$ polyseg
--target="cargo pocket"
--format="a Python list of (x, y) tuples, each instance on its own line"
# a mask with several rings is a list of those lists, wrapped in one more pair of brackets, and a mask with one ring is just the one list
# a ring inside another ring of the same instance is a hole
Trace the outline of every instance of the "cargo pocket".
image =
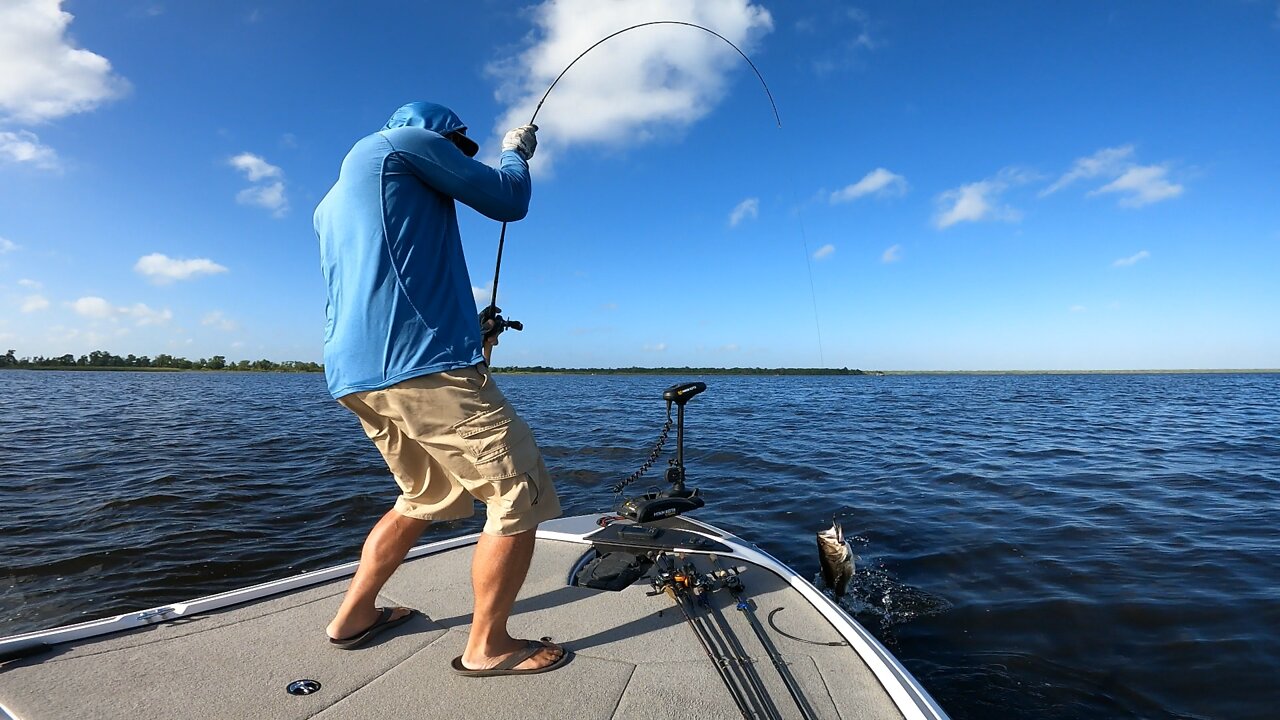
[(507, 405), (496, 409), (475, 415), (459, 423), (455, 427), (468, 461), (473, 463), (481, 479), (496, 480), (516, 477), (531, 471), (536, 464), (539, 456), (528, 424), (512, 412)]
[(500, 508), (505, 511), (518, 513), (530, 510), (538, 505), (541, 493), (541, 489), (531, 472), (526, 472), (511, 481), (512, 485), (503, 493), (500, 499)]

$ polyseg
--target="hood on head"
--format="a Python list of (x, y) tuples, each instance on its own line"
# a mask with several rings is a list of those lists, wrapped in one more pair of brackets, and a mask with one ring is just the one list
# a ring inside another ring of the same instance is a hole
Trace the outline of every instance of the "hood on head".
[[(453, 111), (446, 107), (434, 103), (418, 101), (406, 104), (397, 110), (381, 129), (386, 130), (403, 127), (417, 127), (433, 131), (447, 137), (450, 133), (465, 132), (467, 127)], [(462, 134), (459, 148), (469, 156), (474, 156), (478, 150), (478, 145), (472, 140)]]

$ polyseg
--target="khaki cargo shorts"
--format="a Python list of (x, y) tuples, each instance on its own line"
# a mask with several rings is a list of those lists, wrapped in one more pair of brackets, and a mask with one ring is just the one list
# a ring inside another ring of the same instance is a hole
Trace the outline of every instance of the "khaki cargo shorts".
[(342, 397), (337, 401), (358, 416), (367, 435), (379, 449), (402, 491), (393, 509), (409, 517), (433, 521), (462, 519), (474, 515), (474, 499), (487, 506), (487, 519), (483, 532), (494, 535), (514, 535), (562, 514), (558, 497), (528, 424), (515, 413), (493, 381), (485, 364), (417, 377), (381, 390), (359, 392)]

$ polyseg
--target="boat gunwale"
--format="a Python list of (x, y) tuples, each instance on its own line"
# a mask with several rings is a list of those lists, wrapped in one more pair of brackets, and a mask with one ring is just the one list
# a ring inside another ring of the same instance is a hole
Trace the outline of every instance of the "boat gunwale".
[[(692, 518), (684, 519), (725, 534), (721, 540), (732, 547), (743, 559), (774, 572), (805, 598), (844, 638), (867, 665), (908, 720), (947, 720), (947, 714), (904, 665), (867, 630), (839, 605), (791, 568), (752, 543), (731, 533)], [(915, 709), (915, 714), (909, 713), (907, 709)]]

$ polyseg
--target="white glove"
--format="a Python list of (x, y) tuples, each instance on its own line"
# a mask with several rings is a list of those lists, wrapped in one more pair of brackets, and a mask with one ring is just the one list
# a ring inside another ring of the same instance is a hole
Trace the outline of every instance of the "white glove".
[(510, 130), (505, 136), (502, 143), (502, 151), (515, 150), (527, 161), (532, 158), (536, 149), (537, 141), (536, 137), (537, 125), (525, 125)]

